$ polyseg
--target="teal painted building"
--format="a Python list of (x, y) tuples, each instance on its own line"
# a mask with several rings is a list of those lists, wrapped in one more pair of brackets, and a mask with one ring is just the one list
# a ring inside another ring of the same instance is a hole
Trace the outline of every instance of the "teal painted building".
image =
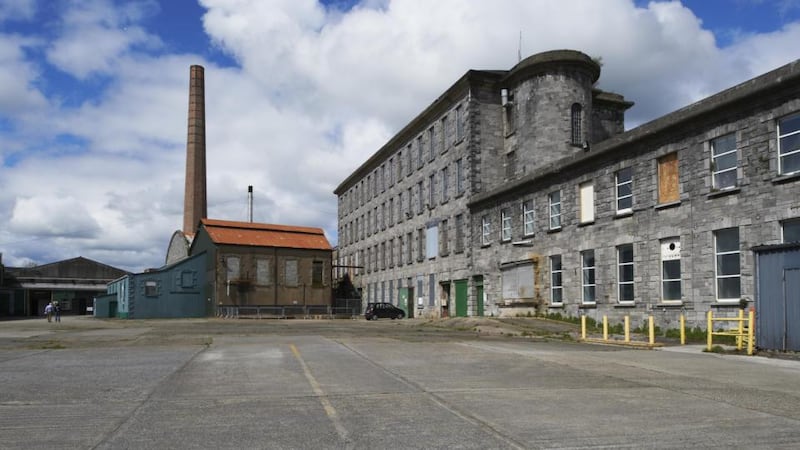
[(95, 317), (134, 319), (169, 318), (195, 318), (213, 315), (213, 307), (206, 292), (206, 256), (203, 252), (169, 265), (142, 273), (126, 275), (108, 283), (106, 295), (97, 297), (94, 312)]

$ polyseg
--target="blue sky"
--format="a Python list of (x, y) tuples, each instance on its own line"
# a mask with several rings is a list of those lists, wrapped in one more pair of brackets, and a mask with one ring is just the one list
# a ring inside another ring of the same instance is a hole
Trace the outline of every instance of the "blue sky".
[(256, 221), (324, 227), (332, 243), (336, 243), (336, 200), (331, 191), (355, 168), (469, 69), (508, 69), (516, 63), (521, 32), (523, 56), (555, 48), (574, 48), (604, 60), (599, 87), (623, 94), (637, 105), (626, 116), (630, 128), (800, 57), (800, 0), (688, 0), (681, 2), (625, 0), (436, 0), (337, 0), (321, 3), (311, 0), (0, 0), (0, 252), (6, 265), (42, 264), (80, 255), (135, 272), (162, 265), (170, 235), (181, 226), (189, 65), (200, 64), (206, 68), (209, 216), (217, 219), (247, 220), (247, 185), (255, 186), (254, 217)]

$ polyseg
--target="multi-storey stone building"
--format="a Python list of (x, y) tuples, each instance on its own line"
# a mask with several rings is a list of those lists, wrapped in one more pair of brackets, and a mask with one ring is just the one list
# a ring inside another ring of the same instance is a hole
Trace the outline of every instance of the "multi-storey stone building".
[(532, 55), (508, 71), (469, 71), (337, 187), (339, 218), (338, 265), (345, 267), (368, 301), (388, 301), (409, 309), (409, 315), (514, 315), (530, 311), (610, 317), (633, 316), (633, 324), (652, 313), (661, 327), (673, 327), (679, 313), (686, 314), (690, 325), (701, 325), (708, 309), (732, 310), (755, 297), (755, 265), (752, 247), (800, 240), (800, 60), (628, 131), (624, 131), (624, 113), (632, 104), (619, 95), (596, 89), (601, 66), (582, 52), (563, 50)]

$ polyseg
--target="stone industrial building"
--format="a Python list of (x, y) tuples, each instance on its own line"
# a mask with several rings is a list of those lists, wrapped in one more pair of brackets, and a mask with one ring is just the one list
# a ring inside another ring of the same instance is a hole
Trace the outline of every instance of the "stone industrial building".
[(338, 198), (338, 263), (362, 289), (367, 301), (389, 301), (408, 309), (409, 315), (515, 315), (533, 312), (618, 319), (630, 314), (634, 326), (653, 313), (659, 326), (673, 328), (682, 312), (691, 324), (703, 326), (703, 316), (710, 309), (733, 314), (743, 300), (755, 302), (757, 273), (753, 248), (800, 240), (800, 62), (792, 63), (626, 132), (623, 113), (632, 105), (620, 95), (596, 89), (601, 65), (580, 51), (562, 50), (532, 55), (509, 70), (470, 70), (342, 182), (334, 191)]

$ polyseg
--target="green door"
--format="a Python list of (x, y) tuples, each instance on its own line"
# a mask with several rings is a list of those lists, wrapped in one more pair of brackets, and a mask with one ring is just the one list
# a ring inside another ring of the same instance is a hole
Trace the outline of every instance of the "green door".
[(456, 280), (455, 283), (455, 297), (456, 304), (455, 313), (456, 317), (467, 317), (467, 280)]
[(484, 316), (484, 288), (482, 284), (478, 284), (480, 285), (476, 285), (476, 292), (477, 314), (479, 316)]
[(406, 313), (406, 317), (409, 317), (408, 310), (408, 288), (400, 288), (398, 295), (398, 307)]

